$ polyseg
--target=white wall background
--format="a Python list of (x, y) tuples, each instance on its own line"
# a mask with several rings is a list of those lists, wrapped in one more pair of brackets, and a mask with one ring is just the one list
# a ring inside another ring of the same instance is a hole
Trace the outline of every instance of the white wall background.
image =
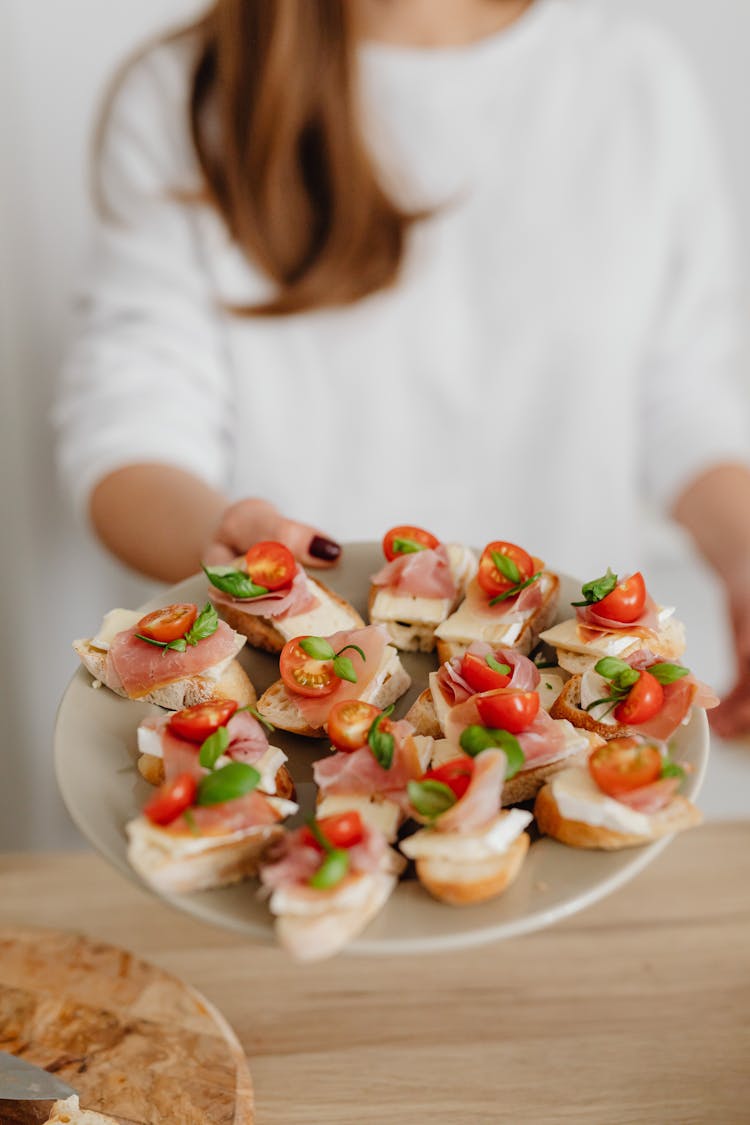
[[(151, 589), (127, 574), (68, 522), (54, 483), (47, 418), (55, 373), (66, 341), (68, 298), (85, 249), (89, 207), (87, 188), (88, 141), (99, 95), (115, 64), (142, 38), (169, 25), (187, 20), (203, 5), (191, 0), (0, 0), (0, 368), (0, 588), (3, 592), (0, 637), (0, 713), (2, 717), (0, 804), (0, 849), (77, 846), (81, 843), (58, 799), (52, 767), (52, 730), (57, 702), (76, 663), (69, 646), (72, 638), (86, 633), (112, 604), (137, 605)], [(714, 109), (740, 213), (745, 259), (750, 264), (750, 145), (746, 129), (750, 93), (747, 46), (750, 37), (750, 3), (739, 0), (597, 0), (610, 9), (638, 11), (670, 27), (692, 55)]]

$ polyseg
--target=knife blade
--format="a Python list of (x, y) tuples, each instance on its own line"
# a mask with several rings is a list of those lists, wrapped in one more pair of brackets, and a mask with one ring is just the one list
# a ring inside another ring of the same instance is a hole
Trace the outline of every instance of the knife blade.
[(0, 1099), (23, 1101), (65, 1099), (78, 1092), (49, 1072), (14, 1055), (0, 1051)]

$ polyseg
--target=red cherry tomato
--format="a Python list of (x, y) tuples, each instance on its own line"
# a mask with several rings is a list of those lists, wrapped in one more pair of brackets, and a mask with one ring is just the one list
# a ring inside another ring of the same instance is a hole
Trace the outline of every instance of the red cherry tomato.
[[(349, 848), (361, 843), (364, 837), (364, 827), (358, 811), (350, 811), (324, 818), (318, 821), (318, 826), (325, 837), (334, 848)], [(324, 848), (315, 838), (308, 826), (302, 829), (300, 838), (301, 842), (322, 852)]]
[(343, 700), (333, 705), (327, 721), (328, 734), (336, 749), (343, 752), (352, 752), (366, 745), (368, 732), (373, 722), (381, 712), (374, 705), (358, 700)]
[(460, 673), (463, 678), (476, 693), (485, 692), (507, 687), (511, 679), (511, 674), (503, 674), (490, 667), (487, 663), (485, 657), (468, 652), (463, 656)]
[(589, 770), (598, 787), (606, 794), (615, 798), (652, 783), (660, 777), (662, 768), (662, 760), (658, 749), (651, 744), (639, 742), (636, 738), (622, 738), (612, 740), (595, 750), (589, 759)]
[(308, 697), (320, 697), (328, 695), (335, 691), (341, 681), (333, 670), (333, 662), (329, 660), (316, 660), (311, 657), (300, 647), (299, 642), (307, 638), (300, 636), (287, 642), (280, 655), (280, 674), (285, 685), (291, 692)]
[(614, 717), (619, 723), (635, 725), (645, 722), (654, 717), (662, 709), (664, 698), (663, 687), (652, 674), (645, 670), (640, 672), (639, 678), (630, 690), (627, 696), (614, 710)]
[(237, 710), (238, 704), (232, 700), (215, 699), (207, 701), (179, 711), (172, 715), (168, 723), (169, 730), (178, 737), (200, 744), (220, 727), (225, 725)]
[(594, 605), (594, 610), (600, 616), (624, 623), (631, 623), (635, 621), (642, 615), (645, 605), (647, 594), (644, 580), (641, 572), (636, 572), (615, 586), (611, 592)]
[(493, 553), (507, 557), (518, 569), (520, 582), (524, 582), (535, 573), (534, 560), (524, 549), (514, 544), (503, 541), (494, 541), (487, 545), (481, 555), (478, 573), (478, 582), (483, 591), (492, 597), (502, 594), (513, 587), (517, 582), (505, 576), (497, 567), (492, 557)]
[(420, 544), (423, 548), (434, 549), (440, 545), (440, 541), (428, 531), (414, 526), (400, 525), (389, 530), (384, 537), (382, 546), (386, 558), (389, 562), (407, 552), (398, 551), (394, 549), (394, 541), (400, 539), (408, 540)]
[(144, 808), (144, 815), (154, 824), (163, 826), (169, 824), (193, 804), (197, 790), (197, 781), (191, 774), (185, 773), (166, 783), (160, 787)]
[(519, 733), (525, 730), (532, 724), (539, 709), (540, 702), (538, 693), (534, 691), (521, 691), (501, 689), (482, 694), (476, 697), (477, 708), (483, 725), (491, 728), (505, 730), (513, 734)]
[(140, 619), (137, 625), (137, 632), (162, 643), (169, 643), (184, 636), (193, 625), (198, 615), (198, 607), (193, 604), (173, 604), (154, 611)]
[(264, 587), (270, 591), (274, 591), (290, 585), (294, 580), (297, 564), (290, 550), (283, 544), (273, 541), (262, 541), (253, 545), (246, 553), (245, 562), (248, 575), (253, 582)]
[(449, 787), (458, 800), (464, 795), (469, 786), (472, 777), (474, 766), (474, 759), (465, 755), (448, 761), (440, 766), (430, 770), (425, 773), (422, 780), (433, 780), (441, 782)]

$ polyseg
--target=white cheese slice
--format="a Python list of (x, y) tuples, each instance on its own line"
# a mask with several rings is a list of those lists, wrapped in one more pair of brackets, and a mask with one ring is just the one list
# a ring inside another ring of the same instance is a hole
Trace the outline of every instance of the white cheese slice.
[(345, 812), (357, 811), (365, 823), (383, 832), (389, 842), (395, 840), (402, 815), (398, 805), (388, 800), (375, 800), (362, 795), (331, 794), (324, 797), (317, 806), (315, 815), (319, 819)]
[(181, 835), (174, 835), (153, 824), (146, 817), (142, 816), (126, 824), (126, 831), (132, 846), (142, 848), (146, 846), (150, 849), (154, 849), (173, 859), (208, 851), (212, 849), (244, 838), (257, 829), (244, 829), (219, 835), (202, 836), (189, 834)]
[(287, 641), (301, 635), (328, 636), (337, 632), (358, 627), (358, 622), (353, 618), (350, 606), (342, 604), (308, 578), (308, 588), (317, 600), (317, 604), (303, 613), (272, 618), (274, 626)]
[[(574, 617), (559, 623), (540, 635), (540, 639), (556, 648), (566, 649), (573, 652), (599, 657), (608, 656), (622, 657), (643, 646), (645, 642), (639, 635), (620, 630), (600, 633), (594, 640), (588, 642), (582, 641), (579, 635), (577, 619)], [(658, 628), (661, 628), (674, 613), (674, 607), (657, 607)]]
[(430, 598), (392, 593), (386, 588), (379, 588), (371, 607), (371, 621), (398, 622), (408, 624), (417, 623), (425, 625), (439, 625), (450, 612), (453, 603), (451, 599), (441, 598)]
[[(471, 609), (466, 600), (435, 630), (435, 635), (442, 640), (463, 644), (468, 644), (475, 640), (484, 641), (496, 647), (511, 646), (516, 642), (526, 622), (532, 617), (536, 610), (527, 610), (520, 614), (511, 606), (508, 610), (508, 617), (490, 617), (477, 614)], [(538, 580), (545, 599), (551, 591), (554, 579), (544, 572)], [(519, 618), (514, 621), (509, 618)]]
[(103, 615), (103, 620), (96, 634), (89, 642), (92, 647), (100, 651), (108, 651), (112, 641), (118, 633), (135, 626), (143, 617), (142, 612), (116, 608)]
[(345, 878), (338, 887), (313, 893), (313, 888), (299, 888), (294, 884), (289, 886), (276, 888), (269, 899), (269, 908), (275, 915), (316, 916), (333, 911), (364, 908), (368, 902), (373, 888), (372, 876), (363, 873)]
[(565, 678), (561, 672), (557, 670), (547, 669), (541, 668), (540, 671), (541, 680), (536, 690), (540, 697), (540, 705), (548, 712), (564, 688)]
[(428, 678), (430, 691), (438, 724), (444, 732), (448, 714), (452, 706), (448, 703), (440, 689), (437, 672), (431, 672)]
[[(580, 707), (588, 713), (597, 722), (610, 726), (619, 726), (618, 722), (614, 716), (614, 703), (607, 700), (609, 694), (610, 682), (590, 668), (583, 672), (581, 679), (581, 692)], [(590, 704), (602, 699), (606, 701), (590, 709)]]
[(551, 779), (552, 794), (563, 818), (618, 832), (648, 837), (650, 834), (650, 822), (649, 817), (602, 793), (586, 768), (574, 767), (562, 771)]
[(503, 854), (531, 822), (532, 814), (526, 810), (515, 808), (499, 814), (485, 829), (468, 832), (442, 832), (437, 828), (426, 828), (403, 840), (399, 845), (402, 852), (411, 859), (431, 858), (448, 860), (477, 861)]

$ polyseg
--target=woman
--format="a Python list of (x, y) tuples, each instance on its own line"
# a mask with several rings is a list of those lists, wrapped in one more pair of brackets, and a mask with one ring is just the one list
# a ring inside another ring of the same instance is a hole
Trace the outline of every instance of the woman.
[(725, 583), (736, 630), (740, 684), (723, 708), (724, 733), (750, 723), (743, 674), (750, 656), (750, 519), (744, 414), (731, 378), (739, 346), (737, 286), (722, 191), (702, 105), (681, 59), (649, 28), (611, 23), (582, 0), (218, 0), (196, 26), (143, 56), (127, 71), (107, 115), (100, 157), (104, 213), (77, 344), (67, 367), (58, 411), (61, 467), (79, 507), (111, 550), (136, 569), (170, 582), (196, 570), (200, 561), (225, 562), (259, 538), (281, 538), (309, 565), (334, 562), (340, 538), (371, 538), (404, 519), (475, 543), (496, 536), (523, 543), (564, 570), (586, 575), (637, 564), (643, 493), (683, 523)]

